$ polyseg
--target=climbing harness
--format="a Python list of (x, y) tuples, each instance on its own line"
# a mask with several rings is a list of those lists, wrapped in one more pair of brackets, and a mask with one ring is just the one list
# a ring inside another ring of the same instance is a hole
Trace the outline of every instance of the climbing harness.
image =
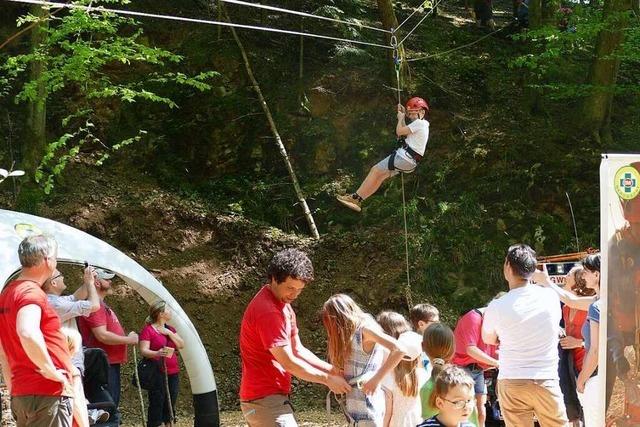
[(144, 427), (146, 426), (146, 418), (144, 405), (144, 401), (137, 367), (138, 366), (136, 346), (132, 346), (133, 351), (134, 371), (134, 375), (141, 407), (142, 421)]

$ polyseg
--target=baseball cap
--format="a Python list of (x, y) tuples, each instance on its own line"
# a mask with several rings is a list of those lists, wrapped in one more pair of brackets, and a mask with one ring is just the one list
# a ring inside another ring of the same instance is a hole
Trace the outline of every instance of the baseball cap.
[(408, 360), (412, 361), (419, 357), (422, 352), (422, 335), (412, 331), (408, 331), (403, 333), (398, 337), (398, 341), (402, 346), (406, 352), (403, 360)]
[(95, 268), (97, 269), (95, 270), (97, 278), (105, 280), (110, 280), (114, 278), (115, 274), (112, 272), (108, 270), (99, 268)]

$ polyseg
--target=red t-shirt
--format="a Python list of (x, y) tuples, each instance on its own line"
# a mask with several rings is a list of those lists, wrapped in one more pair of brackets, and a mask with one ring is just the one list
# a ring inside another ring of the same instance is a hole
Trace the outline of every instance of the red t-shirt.
[(248, 401), (258, 399), (275, 394), (289, 394), (291, 387), (291, 376), (276, 360), (269, 350), (275, 347), (292, 346), (298, 334), (295, 314), (291, 306), (278, 300), (266, 284), (261, 289), (247, 306), (241, 322), (240, 339), (240, 349), (242, 364), (242, 373), (240, 389), (240, 401)]
[(475, 310), (471, 310), (463, 315), (458, 321), (454, 330), (455, 348), (455, 353), (452, 360), (453, 364), (463, 367), (472, 364), (478, 364), (484, 369), (490, 368), (468, 355), (466, 351), (468, 346), (476, 346), (490, 356), (495, 358), (495, 346), (485, 344), (481, 337), (482, 319), (482, 314)]
[(15, 280), (8, 284), (0, 295), (0, 339), (11, 370), (12, 388), (12, 396), (38, 395), (43, 396), (58, 396), (63, 395), (62, 384), (45, 378), (38, 372), (38, 368), (31, 361), (25, 352), (20, 342), (16, 328), (17, 315), (19, 310), (28, 305), (37, 305), (41, 310), (40, 329), (43, 335), (46, 346), (55, 368), (66, 370), (70, 380), (74, 368), (71, 363), (67, 340), (60, 330), (61, 326), (60, 318), (48, 303), (47, 296), (36, 283), (29, 281), (19, 281)]
[[(574, 310), (575, 314), (571, 322), (569, 318), (570, 309), (567, 305), (563, 305), (563, 317), (567, 336), (571, 336), (583, 340), (582, 331), (583, 324), (585, 323), (587, 316), (587, 311), (583, 310)], [(578, 372), (581, 372), (586, 352), (584, 347), (574, 348), (573, 351), (574, 365)]]
[[(174, 348), (174, 352), (170, 358), (165, 358), (166, 360), (167, 373), (170, 375), (179, 373), (179, 366), (177, 356), (177, 351), (175, 343), (171, 339), (157, 331), (151, 324), (147, 324), (141, 331), (139, 335), (139, 341), (149, 341), (149, 349), (155, 351), (159, 350), (166, 346)], [(175, 329), (167, 324), (166, 328), (175, 333)], [(165, 371), (161, 363), (160, 367), (161, 371)], [(160, 356), (155, 359), (160, 361)]]
[(125, 336), (124, 331), (114, 311), (101, 300), (100, 309), (86, 317), (77, 317), (78, 327), (82, 337), (84, 346), (91, 348), (101, 348), (106, 352), (109, 364), (124, 364), (127, 360), (127, 346), (124, 344), (111, 345), (100, 342), (93, 334), (92, 329), (101, 326), (106, 326), (107, 331), (121, 336)]

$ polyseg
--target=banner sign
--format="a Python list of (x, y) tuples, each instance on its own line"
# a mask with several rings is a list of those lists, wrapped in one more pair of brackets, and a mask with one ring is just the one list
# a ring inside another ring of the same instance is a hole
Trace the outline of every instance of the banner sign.
[(601, 223), (601, 241), (602, 255), (601, 278), (601, 295), (603, 304), (606, 304), (606, 316), (602, 313), (600, 327), (600, 343), (607, 343), (600, 346), (599, 361), (599, 371), (602, 401), (602, 411), (608, 410), (607, 419), (617, 426), (640, 426), (640, 393), (638, 393), (637, 366), (636, 361), (640, 355), (640, 298), (640, 154), (628, 155), (608, 154), (603, 156), (600, 168)]

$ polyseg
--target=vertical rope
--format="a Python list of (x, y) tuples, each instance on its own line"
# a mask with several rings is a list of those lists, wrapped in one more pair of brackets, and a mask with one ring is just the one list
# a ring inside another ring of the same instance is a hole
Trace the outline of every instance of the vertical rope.
[(146, 418), (145, 413), (144, 402), (140, 382), (138, 370), (138, 366), (136, 346), (132, 346), (133, 351), (134, 369), (134, 376), (136, 381), (137, 389), (140, 401), (142, 418), (143, 423), (143, 427), (146, 427)]
[[(406, 276), (405, 298), (409, 311), (413, 306), (410, 279), (409, 250), (408, 239), (408, 232), (406, 210), (406, 204), (404, 178), (404, 173), (401, 172), (402, 203), (403, 209), (404, 230), (405, 250)], [(402, 58), (401, 60), (398, 49), (398, 44), (394, 29), (392, 29), (391, 44), (393, 48), (393, 56), (397, 87), (397, 96), (398, 104), (401, 104), (401, 94), (400, 71)]]

